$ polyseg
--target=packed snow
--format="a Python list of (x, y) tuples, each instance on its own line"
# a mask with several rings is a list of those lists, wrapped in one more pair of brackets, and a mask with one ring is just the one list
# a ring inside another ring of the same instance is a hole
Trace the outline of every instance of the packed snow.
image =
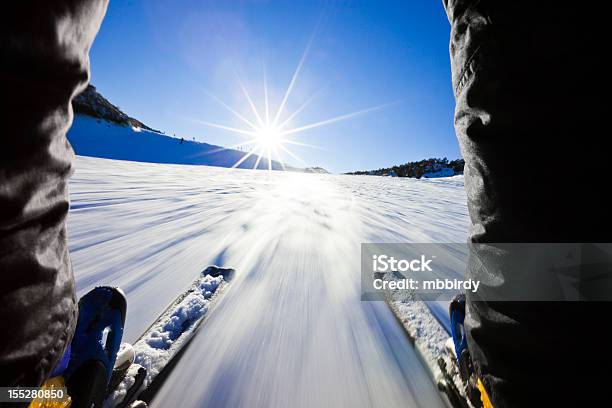
[(433, 179), (386, 178), (257, 171), (199, 166), (156, 164), (78, 157), (71, 185), (72, 205), (68, 224), (72, 259), (79, 296), (99, 284), (122, 286), (129, 300), (125, 339), (134, 342), (172, 300), (188, 286), (207, 265), (215, 264), (237, 270), (233, 282), (172, 370), (152, 402), (152, 406), (204, 406), (305, 407), (337, 406), (432, 407), (444, 405), (439, 393), (398, 321), (385, 303), (360, 301), (360, 242), (465, 242), (469, 222), (462, 176)]
[(442, 373), (438, 365), (438, 359), (443, 353), (446, 341), (449, 339), (449, 333), (434, 315), (430, 312), (430, 308), (423, 301), (416, 301), (416, 295), (405, 291), (393, 290), (388, 290), (386, 296), (387, 302), (392, 311), (397, 317), (413, 342), (415, 347), (422, 357), (437, 382), (443, 381)]
[(136, 382), (136, 378), (143, 367), (138, 364), (131, 364), (122, 380), (104, 402), (104, 408), (113, 408), (119, 405), (126, 397), (129, 391), (134, 385)]
[[(184, 343), (188, 341), (198, 325), (206, 315), (213, 302), (227, 283), (227, 277), (220, 274), (213, 276), (210, 270), (218, 270), (214, 267), (208, 267), (203, 273), (178, 299), (169, 306), (167, 311), (152, 325), (134, 345), (136, 355), (135, 362), (147, 369), (147, 375), (143, 387), (149, 385), (152, 381), (180, 349)], [(226, 273), (234, 272), (229, 268)]]
[(122, 403), (131, 387), (135, 384), (141, 368), (146, 369), (144, 379), (135, 391), (147, 388), (159, 374), (190, 340), (209, 311), (227, 287), (235, 271), (231, 269), (225, 269), (214, 266), (209, 266), (196, 278), (192, 284), (173, 301), (159, 317), (141, 336), (133, 345), (135, 355), (134, 362), (122, 380), (105, 402), (105, 407), (112, 408)]

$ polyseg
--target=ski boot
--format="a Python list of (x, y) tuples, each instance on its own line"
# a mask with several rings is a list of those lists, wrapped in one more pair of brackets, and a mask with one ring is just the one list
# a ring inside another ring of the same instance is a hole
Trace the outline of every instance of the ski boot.
[(97, 408), (102, 406), (113, 372), (122, 337), (126, 314), (127, 303), (124, 295), (120, 289), (109, 287), (97, 287), (82, 297), (78, 303), (79, 312), (75, 332), (71, 343), (48, 380), (43, 384), (42, 388), (61, 388), (65, 386), (69, 397), (60, 402), (56, 401), (34, 400), (29, 407), (43, 407)]
[(70, 360), (66, 369), (63, 374), (72, 403), (71, 408), (90, 407), (101, 407), (106, 395), (121, 342), (126, 315), (127, 303), (125, 296), (120, 289), (108, 287), (97, 287), (88, 293), (79, 300), (79, 316), (71, 348)]
[(460, 294), (455, 297), (450, 304), (449, 308), (453, 352), (461, 379), (465, 386), (465, 392), (467, 397), (472, 405), (477, 408), (493, 408), (483, 383), (475, 372), (471, 357), (467, 345), (467, 339), (464, 326), (466, 302), (465, 294)]

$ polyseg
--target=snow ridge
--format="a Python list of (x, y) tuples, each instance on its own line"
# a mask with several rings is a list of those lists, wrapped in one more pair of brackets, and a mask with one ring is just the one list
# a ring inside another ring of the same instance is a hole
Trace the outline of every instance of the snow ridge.
[(121, 382), (109, 397), (104, 406), (109, 407), (117, 406), (127, 394), (129, 389), (135, 384), (138, 371), (142, 367), (146, 368), (146, 376), (140, 389), (146, 389), (163, 369), (191, 338), (215, 302), (226, 287), (234, 272), (233, 269), (220, 268), (216, 266), (209, 266), (202, 273), (176, 300), (172, 302), (160, 316), (133, 345), (136, 356), (134, 362)]
[(458, 402), (459, 406), (472, 407), (465, 393), (465, 387), (456, 368), (456, 364), (452, 362), (454, 349), (448, 345), (454, 347), (447, 331), (433, 314), (427, 303), (419, 299), (415, 293), (401, 290), (385, 290), (385, 299), (391, 310), (399, 321), (430, 372), (439, 390), (443, 392), (449, 399), (450, 405), (455, 406)]

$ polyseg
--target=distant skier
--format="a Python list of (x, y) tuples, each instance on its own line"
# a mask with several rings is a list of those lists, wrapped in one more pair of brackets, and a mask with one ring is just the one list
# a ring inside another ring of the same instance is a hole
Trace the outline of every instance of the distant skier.
[[(559, 243), (612, 242), (612, 222), (607, 179), (610, 165), (608, 135), (601, 130), (609, 128), (609, 94), (604, 91), (603, 83), (609, 78), (607, 13), (595, 7), (573, 2), (443, 0), (451, 26), (450, 47), (453, 88), (456, 100), (455, 128), (465, 162), (465, 184), (471, 221), (470, 240), (474, 243)], [(582, 302), (526, 302), (480, 301), (467, 292), (466, 327), (468, 346), (475, 369), (495, 407), (562, 406), (597, 406), (595, 399), (605, 397), (609, 407), (610, 353), (600, 341), (609, 338), (600, 327), (611, 315), (610, 303)], [(513, 259), (494, 252), (486, 252), (477, 245), (472, 248), (468, 272), (471, 276), (486, 277), (491, 287), (501, 292), (517, 283), (519, 271), (509, 266)], [(554, 285), (558, 282), (540, 281), (536, 285)]]

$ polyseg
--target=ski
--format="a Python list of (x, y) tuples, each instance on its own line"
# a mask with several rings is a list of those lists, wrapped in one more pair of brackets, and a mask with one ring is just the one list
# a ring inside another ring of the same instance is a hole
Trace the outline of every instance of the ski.
[(470, 399), (466, 382), (462, 379), (455, 351), (454, 342), (450, 332), (433, 312), (426, 302), (418, 298), (416, 293), (405, 290), (391, 290), (387, 289), (384, 296), (385, 301), (396, 318), (401, 325), (430, 374), (434, 382), (445, 397), (447, 404), (454, 408), (477, 408), (481, 405), (474, 405)]
[(133, 350), (133, 359), (128, 355), (124, 357), (124, 361), (131, 361), (128, 365), (121, 368), (118, 361), (115, 365), (115, 371), (121, 370), (114, 382), (112, 380), (103, 407), (139, 407), (147, 405), (138, 398), (149, 399), (145, 396), (156, 384), (156, 380), (161, 379), (165, 371), (169, 369), (173, 360), (185, 347), (227, 289), (234, 274), (234, 270), (215, 266), (209, 266), (174, 300), (169, 304), (159, 316), (143, 333), (133, 345), (124, 345), (124, 349)]

